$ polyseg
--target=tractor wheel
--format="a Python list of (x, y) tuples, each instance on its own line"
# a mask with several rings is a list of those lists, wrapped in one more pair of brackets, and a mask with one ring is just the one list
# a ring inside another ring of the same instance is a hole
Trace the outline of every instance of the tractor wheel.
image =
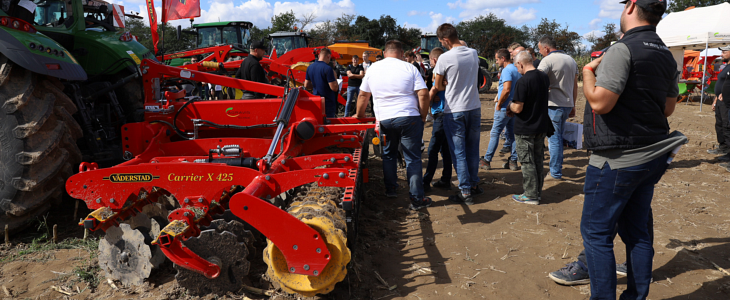
[(320, 233), (326, 243), (331, 255), (330, 261), (317, 277), (290, 273), (284, 257), (280, 250), (269, 240), (264, 253), (264, 261), (268, 266), (267, 275), (274, 285), (289, 293), (297, 293), (306, 297), (312, 297), (318, 294), (325, 294), (333, 290), (336, 284), (345, 278), (347, 271), (347, 265), (351, 259), (351, 253), (347, 245), (347, 239), (346, 232), (347, 228), (345, 211), (336, 202), (341, 198), (343, 189), (330, 187), (318, 187), (314, 186), (301, 193), (291, 204), (288, 212)]
[(478, 80), (479, 92), (480, 94), (489, 92), (490, 89), (492, 84), (492, 79), (489, 72), (488, 71), (485, 67), (479, 67), (478, 74), (479, 78)]
[(25, 227), (35, 218), (49, 211), (51, 204), (59, 203), (64, 193), (65, 180), (73, 174), (73, 168), (77, 167), (81, 160), (81, 153), (75, 141), (82, 136), (82, 130), (72, 116), (77, 110), (76, 106), (62, 91), (63, 87), (60, 82), (34, 73), (14, 64), (4, 56), (0, 55), (0, 170), (0, 228), (8, 226), (11, 231), (17, 231)]
[(115, 90), (117, 96), (117, 100), (122, 108), (127, 123), (140, 122), (144, 121), (144, 99), (142, 81), (141, 79), (137, 79), (126, 83), (126, 84)]

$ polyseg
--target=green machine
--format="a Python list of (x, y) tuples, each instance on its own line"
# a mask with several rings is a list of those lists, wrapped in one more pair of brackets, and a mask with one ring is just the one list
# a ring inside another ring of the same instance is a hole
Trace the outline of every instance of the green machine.
[(3, 167), (0, 173), (0, 229), (7, 225), (12, 232), (23, 228), (36, 217), (50, 210), (51, 204), (62, 199), (66, 179), (74, 173), (81, 161), (92, 161), (105, 165), (132, 158), (121, 147), (121, 126), (128, 122), (141, 121), (144, 115), (142, 80), (138, 65), (144, 58), (153, 58), (153, 53), (137, 42), (135, 37), (114, 27), (125, 17), (114, 13), (114, 6), (105, 2), (85, 0), (1, 0), (0, 5), (0, 120), (0, 162)]
[[(486, 93), (490, 90), (492, 83), (493, 78), (496, 74), (496, 72), (491, 72), (489, 64), (486, 58), (479, 56), (479, 66), (478, 81), (479, 93)], [(436, 47), (443, 47), (438, 39), (437, 35), (432, 33), (427, 33), (421, 36), (421, 55), (424, 61), (428, 61), (428, 57), (430, 50)]]

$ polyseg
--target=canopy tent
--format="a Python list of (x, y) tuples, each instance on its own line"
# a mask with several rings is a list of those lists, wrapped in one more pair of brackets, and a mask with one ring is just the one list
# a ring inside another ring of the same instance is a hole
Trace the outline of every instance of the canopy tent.
[[(672, 53), (677, 63), (678, 71), (682, 71), (684, 56), (684, 50), (696, 50), (700, 51), (723, 46), (730, 44), (730, 17), (730, 3), (725, 3), (678, 12), (668, 14), (657, 26), (657, 33)], [(703, 77), (702, 84), (703, 90), (705, 82)], [(706, 61), (703, 70), (707, 70)], [(701, 99), (703, 99), (704, 94), (703, 92)]]

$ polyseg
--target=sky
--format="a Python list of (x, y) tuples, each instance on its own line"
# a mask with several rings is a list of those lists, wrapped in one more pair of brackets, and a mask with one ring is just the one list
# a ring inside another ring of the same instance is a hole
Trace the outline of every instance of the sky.
[[(399, 24), (409, 27), (419, 28), (424, 32), (434, 32), (439, 25), (445, 22), (456, 23), (491, 13), (505, 20), (510, 25), (518, 27), (525, 25), (536, 25), (542, 18), (553, 19), (562, 24), (568, 24), (570, 29), (584, 36), (593, 33), (599, 34), (605, 23), (614, 23), (618, 25), (623, 6), (619, 0), (519, 0), (506, 1), (502, 0), (373, 0), (365, 1), (353, 0), (267, 1), (263, 0), (201, 0), (201, 16), (194, 21), (200, 23), (219, 21), (249, 21), (261, 29), (271, 26), (271, 16), (293, 10), (298, 17), (312, 13), (316, 16), (315, 21), (305, 29), (315, 26), (320, 22), (335, 19), (343, 14), (354, 14), (376, 19), (383, 15), (389, 15), (397, 20)], [(108, 2), (125, 5), (125, 12), (133, 11), (138, 12), (148, 21), (144, 0), (107, 0)], [(175, 25), (189, 26), (189, 20), (179, 20), (170, 22)], [(154, 0), (157, 14), (161, 13), (161, 0)]]

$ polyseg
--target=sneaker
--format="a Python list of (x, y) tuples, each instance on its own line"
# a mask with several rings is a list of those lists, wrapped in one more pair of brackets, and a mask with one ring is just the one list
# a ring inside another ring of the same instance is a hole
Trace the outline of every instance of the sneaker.
[(484, 194), (484, 190), (481, 188), (477, 186), (471, 188), (471, 195), (473, 196), (477, 196), (483, 194)]
[(502, 153), (510, 153), (511, 151), (511, 147), (507, 146), (503, 146), (503, 148), (501, 148), (499, 152)]
[(480, 168), (487, 170), (492, 170), (491, 164), (490, 162), (485, 160), (484, 158), (480, 158)]
[(431, 198), (429, 197), (425, 197), (421, 200), (411, 200), (411, 204), (409, 208), (411, 210), (417, 211), (418, 210), (428, 207), (433, 203)]
[(730, 155), (722, 155), (724, 156), (720, 156), (716, 158), (717, 161), (726, 162), (730, 162)]
[(721, 167), (726, 168), (730, 167), (730, 162), (725, 162), (723, 163), (722, 163), (717, 164)]
[(555, 181), (562, 181), (562, 178), (558, 178), (554, 177), (549, 173), (545, 176), (544, 182)]
[(433, 183), (433, 187), (435, 187), (447, 190), (451, 190), (451, 183), (449, 182), (445, 182), (441, 180), (437, 181), (438, 182)]
[(386, 197), (389, 198), (397, 198), (398, 196), (397, 197), (397, 192), (395, 191), (386, 191)]
[(712, 149), (707, 150), (707, 153), (714, 155), (725, 155), (729, 153), (730, 152), (724, 149), (718, 148), (714, 148)]
[(616, 274), (622, 276), (627, 276), (627, 264), (625, 261), (624, 263), (618, 264), (616, 264)]
[(469, 205), (473, 205), (473, 199), (472, 195), (464, 195), (460, 192), (459, 192), (455, 195), (449, 196), (449, 200), (455, 203)]
[(502, 167), (506, 169), (510, 169), (512, 171), (516, 171), (520, 170), (516, 160), (508, 160), (508, 161), (504, 163)]
[(431, 184), (426, 184), (424, 183), (423, 185), (423, 189), (425, 193), (430, 193), (432, 191)]
[(589, 275), (586, 269), (582, 268), (579, 262), (573, 262), (568, 264), (564, 267), (557, 271), (549, 273), (549, 277), (557, 283), (559, 284), (571, 286), (572, 285), (589, 284), (590, 282)]
[(539, 205), (539, 198), (537, 199), (530, 199), (525, 196), (523, 195), (525, 194), (521, 194), (519, 195), (513, 195), (512, 198), (514, 200), (521, 203), (535, 205)]

